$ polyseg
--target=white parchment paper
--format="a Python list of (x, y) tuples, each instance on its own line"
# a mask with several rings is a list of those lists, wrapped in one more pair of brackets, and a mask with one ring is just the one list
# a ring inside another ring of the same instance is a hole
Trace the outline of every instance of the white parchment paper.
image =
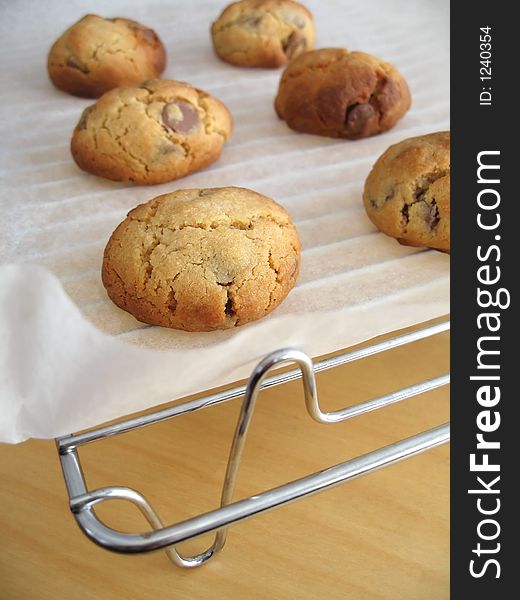
[[(316, 18), (318, 46), (339, 46), (366, 51), (394, 63), (410, 82), (413, 108), (391, 132), (355, 143), (293, 133), (276, 116), (272, 107), (281, 71), (239, 69), (221, 62), (212, 53), (208, 28), (226, 2), (195, 0), (189, 2), (118, 0), (107, 2), (21, 0), (0, 6), (0, 31), (6, 52), (0, 57), (1, 207), (2, 220), (0, 286), (1, 377), (0, 382), (0, 441), (17, 442), (30, 437), (48, 438), (78, 430), (144, 408), (247, 376), (255, 363), (268, 352), (284, 346), (297, 346), (314, 356), (344, 348), (368, 338), (449, 312), (449, 257), (438, 252), (404, 247), (376, 231), (364, 214), (361, 198), (363, 183), (375, 159), (390, 145), (406, 137), (449, 128), (449, 37), (448, 2), (389, 0), (306, 2)], [(197, 334), (146, 326), (111, 304), (99, 280), (102, 252), (111, 232), (132, 207), (157, 195), (180, 188), (223, 186), (247, 186), (273, 198), (286, 207), (297, 224), (303, 244), (302, 270), (297, 286), (280, 308), (261, 321), (231, 331)], [(46, 73), (46, 56), (51, 43), (69, 25), (87, 12), (133, 18), (155, 28), (167, 47), (169, 62), (164, 76), (187, 81), (223, 99), (234, 115), (235, 131), (218, 164), (177, 182), (151, 187), (132, 187), (87, 175), (74, 166), (69, 149), (71, 132), (88, 100), (70, 97), (52, 88)]]

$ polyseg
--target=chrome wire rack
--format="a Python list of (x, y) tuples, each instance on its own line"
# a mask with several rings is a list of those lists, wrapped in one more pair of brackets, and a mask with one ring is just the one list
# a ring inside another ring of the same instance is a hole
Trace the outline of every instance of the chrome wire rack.
[[(451, 324), (447, 321), (436, 325), (430, 326), (369, 346), (314, 363), (307, 355), (297, 349), (282, 349), (269, 354), (254, 369), (247, 384), (93, 430), (55, 439), (70, 500), (70, 508), (80, 528), (94, 542), (109, 550), (125, 553), (138, 553), (164, 549), (173, 563), (182, 567), (197, 567), (205, 563), (221, 551), (225, 543), (228, 527), (256, 515), (319, 492), (445, 443), (451, 438), (449, 422), (437, 427), (299, 479), (233, 503), (233, 495), (248, 430), (260, 390), (302, 378), (305, 405), (310, 417), (322, 424), (334, 424), (384, 407), (448, 384), (450, 379), (448, 373), (361, 403), (331, 412), (322, 412), (318, 398), (315, 373), (358, 360), (449, 330)], [(128, 487), (113, 486), (88, 490), (83, 476), (78, 450), (81, 445), (100, 440), (218, 404), (242, 396), (244, 397), (231, 446), (221, 498), (220, 508), (177, 523), (165, 526), (151, 505), (141, 493)], [(94, 509), (95, 505), (111, 499), (127, 500), (137, 506), (153, 530), (143, 533), (123, 533), (110, 528), (98, 519)], [(194, 556), (182, 556), (175, 548), (176, 544), (215, 531), (215, 541), (206, 551)], [(267, 375), (273, 367), (295, 362), (296, 369), (269, 377)]]

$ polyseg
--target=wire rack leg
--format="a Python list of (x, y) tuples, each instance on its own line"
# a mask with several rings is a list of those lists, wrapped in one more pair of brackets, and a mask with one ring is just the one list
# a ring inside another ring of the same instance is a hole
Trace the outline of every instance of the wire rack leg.
[[(159, 516), (145, 497), (136, 490), (126, 487), (113, 486), (96, 490), (91, 496), (91, 505), (104, 501), (116, 499), (127, 501), (135, 505), (146, 519), (151, 527), (155, 530), (163, 529), (164, 525)], [(184, 557), (173, 547), (167, 547), (165, 551), (170, 560), (175, 564), (182, 567), (187, 568), (199, 566), (209, 559), (213, 553), (212, 548), (194, 557)]]
[[(288, 363), (297, 363), (302, 373), (302, 380), (307, 402), (311, 398), (317, 405), (317, 395), (316, 384), (312, 361), (307, 355), (300, 351), (292, 349), (284, 349), (272, 353), (260, 362), (252, 373), (247, 385), (230, 450), (222, 492), (220, 506), (223, 507), (231, 503), (235, 489), (239, 467), (241, 462), (246, 439), (258, 395), (262, 382), (273, 367)], [(181, 556), (174, 548), (169, 548), (169, 555), (173, 563), (189, 568), (201, 566), (222, 550), (227, 538), (227, 528), (223, 528), (216, 533), (214, 542), (208, 549), (197, 555), (190, 557)], [(160, 523), (159, 518), (148, 503), (141, 497), (142, 501), (147, 503), (147, 513), (143, 512), (151, 525), (155, 527), (148, 515), (153, 514), (154, 521)]]

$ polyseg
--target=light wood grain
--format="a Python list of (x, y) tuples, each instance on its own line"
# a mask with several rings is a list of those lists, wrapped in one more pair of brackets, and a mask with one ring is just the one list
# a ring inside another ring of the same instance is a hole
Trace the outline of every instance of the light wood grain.
[[(0, 599), (5, 600), (90, 599), (207, 598), (275, 599), (438, 600), (449, 598), (449, 451), (447, 445), (231, 528), (223, 554), (201, 569), (186, 572), (172, 566), (163, 553), (134, 556), (115, 555), (95, 546), (82, 535), (71, 514), (53, 441), (30, 441), (18, 446), (0, 445), (0, 537), (3, 543), (0, 558)], [(342, 424), (325, 426), (313, 423), (304, 411), (299, 381), (261, 393), (253, 420), (235, 498), (253, 494), (419, 432), (449, 420), (449, 396), (446, 387)], [(232, 402), (86, 447), (80, 451), (89, 487), (122, 484), (139, 489), (150, 499), (165, 522), (172, 522), (216, 507), (239, 401)], [(336, 408), (449, 370), (448, 336), (444, 334), (318, 376), (318, 389), (325, 408)], [(146, 527), (137, 510), (118, 501), (100, 508), (98, 514), (114, 527), (128, 531), (143, 531)], [(199, 550), (211, 541), (209, 537), (181, 545), (184, 550)]]

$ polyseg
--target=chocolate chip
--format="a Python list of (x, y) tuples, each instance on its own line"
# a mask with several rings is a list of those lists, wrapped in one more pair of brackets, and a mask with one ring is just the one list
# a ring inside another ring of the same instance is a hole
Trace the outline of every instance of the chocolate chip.
[(157, 43), (158, 39), (157, 36), (153, 30), (140, 25), (140, 24), (129, 23), (128, 28), (135, 33), (143, 37), (144, 39), (153, 44)]
[(290, 59), (297, 56), (306, 50), (307, 45), (307, 41), (305, 37), (298, 32), (293, 32), (286, 39), (282, 41), (282, 49), (286, 56)]
[(90, 113), (94, 110), (94, 106), (88, 106), (83, 112), (80, 118), (79, 122), (77, 126), (79, 130), (83, 130), (87, 128), (88, 117)]
[(358, 135), (363, 133), (368, 123), (377, 114), (373, 106), (369, 104), (361, 104), (357, 103), (348, 107), (345, 117), (345, 127), (350, 135)]
[(368, 201), (373, 209), (378, 209), (385, 205), (388, 202), (392, 200), (395, 196), (395, 189), (392, 188), (387, 192), (382, 201), (380, 199), (372, 198)]
[(440, 217), (438, 207), (435, 199), (432, 199), (432, 203), (428, 205), (428, 210), (425, 216), (425, 221), (429, 227), (432, 231), (436, 228), (440, 221)]
[(416, 183), (414, 194), (414, 202), (422, 202), (426, 201), (426, 195), (429, 191), (431, 187), (435, 182), (444, 177), (450, 172), (442, 169), (438, 171), (433, 171), (422, 176)]
[(200, 127), (200, 122), (198, 114), (195, 108), (188, 102), (178, 100), (169, 103), (164, 106), (161, 116), (164, 124), (173, 131), (184, 134), (190, 134), (196, 131)]
[(383, 203), (387, 203), (389, 201), (394, 198), (395, 194), (395, 189), (391, 189), (386, 195)]
[(259, 16), (251, 15), (244, 15), (239, 19), (237, 21), (237, 25), (249, 27), (255, 29), (259, 26), (263, 18), (263, 15)]
[(174, 153), (181, 155), (185, 154), (184, 153), (181, 146), (177, 144), (169, 142), (164, 142), (159, 145), (158, 150), (159, 154), (164, 155), (168, 155)]
[(409, 207), (410, 205), (405, 203), (402, 208), (401, 213), (401, 214), (404, 219), (404, 222), (406, 226), (408, 224), (410, 219), (409, 212)]
[(177, 302), (174, 290), (171, 288), (169, 293), (168, 296), (168, 309), (171, 313), (175, 313), (175, 312), (177, 308)]
[(235, 316), (235, 311), (234, 311), (232, 299), (228, 296), (228, 298), (225, 307), (225, 312), (226, 316), (231, 317), (231, 318)]
[(429, 187), (429, 183), (428, 182), (425, 186), (421, 186), (417, 188), (414, 192), (414, 201), (417, 202), (423, 202), (425, 199), (426, 191), (427, 193)]

